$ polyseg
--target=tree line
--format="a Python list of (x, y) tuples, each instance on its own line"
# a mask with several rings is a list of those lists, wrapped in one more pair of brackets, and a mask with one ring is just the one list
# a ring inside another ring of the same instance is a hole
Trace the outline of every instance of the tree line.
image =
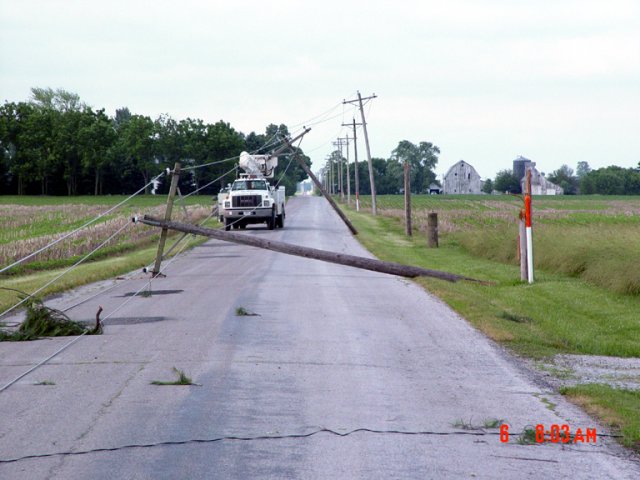
[[(404, 192), (404, 162), (409, 164), (411, 192), (416, 194), (428, 193), (431, 183), (441, 184), (437, 180), (434, 171), (440, 152), (439, 148), (431, 143), (425, 141), (415, 144), (407, 140), (401, 140), (388, 159), (380, 158), (372, 158), (372, 163), (376, 193), (381, 195), (388, 194), (399, 194)], [(343, 174), (343, 191), (347, 191), (347, 176), (346, 160), (340, 151), (336, 150), (329, 155), (322, 169), (322, 177), (329, 179), (330, 189), (335, 193), (339, 193), (339, 173), (341, 167)], [(358, 171), (359, 193), (365, 195), (371, 194), (370, 180), (367, 159), (358, 158)], [(351, 159), (349, 173), (352, 194), (355, 191), (355, 168)]]
[[(640, 195), (640, 161), (637, 168), (625, 168), (617, 166), (610, 166), (593, 170), (587, 162), (582, 161), (577, 164), (576, 172), (565, 164), (545, 177), (551, 182), (563, 188), (565, 195), (587, 194), (616, 195)], [(514, 174), (512, 170), (503, 170), (498, 172), (494, 180), (489, 179), (484, 182), (483, 190), (486, 194), (494, 191), (516, 193), (521, 193), (521, 187), (520, 180)]]
[[(228, 123), (221, 120), (213, 124), (206, 123), (199, 119), (176, 120), (165, 114), (153, 119), (146, 115), (132, 114), (127, 107), (118, 109), (113, 117), (106, 114), (104, 109), (95, 109), (83, 103), (77, 94), (60, 89), (33, 88), (30, 100), (26, 102), (5, 102), (0, 108), (0, 194), (83, 195), (127, 194), (135, 192), (177, 161), (184, 167), (200, 165), (235, 157), (243, 150), (258, 153), (268, 153), (278, 142), (278, 137), (289, 134), (287, 126), (271, 124), (265, 128), (265, 134), (238, 132)], [(227, 173), (238, 161), (230, 161), (184, 172), (180, 179), (181, 190), (185, 193), (222, 177), (200, 193), (214, 194), (235, 178), (236, 172)], [(295, 193), (297, 183), (307, 177), (297, 162), (288, 162), (283, 156), (274, 174), (286, 188), (288, 196)], [(166, 181), (160, 182), (157, 192), (165, 192), (168, 186)], [(307, 164), (312, 164), (302, 150), (297, 149)], [(152, 190), (148, 185), (146, 194)]]

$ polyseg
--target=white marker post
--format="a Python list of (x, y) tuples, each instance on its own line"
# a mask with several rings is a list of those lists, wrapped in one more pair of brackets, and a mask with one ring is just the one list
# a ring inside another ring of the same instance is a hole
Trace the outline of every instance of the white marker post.
[(526, 238), (527, 260), (528, 283), (531, 284), (534, 282), (533, 259), (532, 225), (531, 192), (531, 170), (527, 168), (525, 186), (525, 222)]

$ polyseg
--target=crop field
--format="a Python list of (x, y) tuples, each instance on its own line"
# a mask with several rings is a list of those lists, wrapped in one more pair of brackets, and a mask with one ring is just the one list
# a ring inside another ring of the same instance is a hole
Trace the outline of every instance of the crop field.
[[(640, 291), (640, 197), (575, 196), (533, 197), (534, 264), (537, 269), (583, 279), (592, 284), (617, 293), (637, 295)], [(518, 214), (522, 206), (522, 200), (514, 196), (444, 196), (413, 195), (412, 200), (412, 219), (415, 230), (426, 232), (427, 214), (432, 211), (438, 212), (440, 242), (459, 245), (474, 256), (509, 264), (517, 264)], [(377, 199), (379, 214), (404, 221), (403, 196), (382, 196)], [(360, 204), (365, 209), (370, 208), (370, 197), (364, 197)]]
[[(126, 271), (128, 265), (131, 269), (139, 267), (140, 255), (133, 255), (134, 263), (122, 262), (122, 256), (152, 248), (159, 237), (157, 229), (140, 224), (135, 224), (130, 220), (133, 216), (146, 214), (164, 216), (166, 197), (148, 195), (136, 197), (119, 208), (48, 249), (19, 265), (0, 275), (0, 287), (19, 288), (28, 292), (51, 275), (56, 270), (73, 264), (105, 242), (112, 234), (122, 228), (121, 232), (87, 259), (87, 263), (120, 257), (120, 264), (117, 270), (105, 269), (104, 275), (79, 277), (71, 282), (62, 283), (56, 288), (48, 289), (43, 293), (50, 293), (101, 278), (109, 278), (107, 274)], [(26, 256), (95, 218), (127, 198), (123, 196), (83, 197), (24, 197), (0, 196), (0, 268)], [(187, 199), (183, 208), (182, 202), (177, 202), (173, 210), (173, 218), (177, 220), (200, 221), (211, 213), (212, 203), (210, 196), (194, 196)], [(0, 289), (0, 311), (15, 302), (16, 293)], [(145, 256), (147, 263), (154, 256), (150, 251)]]
[[(126, 197), (83, 197), (91, 200), (85, 203), (82, 198), (72, 202), (62, 202), (55, 197), (48, 198), (28, 197), (21, 203), (15, 203), (19, 197), (0, 197), (0, 265), (4, 266), (33, 252), (98, 216)], [(58, 266), (85, 254), (97, 247), (112, 233), (127, 224), (131, 224), (131, 228), (127, 228), (107, 245), (107, 251), (112, 251), (116, 245), (118, 251), (125, 251), (150, 242), (157, 233), (156, 229), (142, 225), (132, 225), (131, 216), (145, 213), (161, 216), (165, 210), (163, 197), (143, 198), (132, 204), (127, 204), (110, 214), (106, 215), (74, 235), (26, 262), (17, 270), (46, 268), (52, 266)], [(189, 217), (194, 221), (204, 218), (211, 210), (210, 206), (193, 204), (186, 207)], [(175, 208), (176, 218), (185, 218), (185, 212), (180, 208)]]

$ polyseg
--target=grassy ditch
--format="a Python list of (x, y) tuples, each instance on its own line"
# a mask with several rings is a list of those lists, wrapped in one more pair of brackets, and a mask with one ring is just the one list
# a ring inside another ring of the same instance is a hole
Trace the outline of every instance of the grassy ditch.
[[(405, 237), (401, 216), (392, 211), (385, 211), (383, 198), (383, 207), (377, 217), (361, 212), (348, 211), (349, 217), (359, 231), (358, 239), (375, 255), (380, 259), (451, 272), (495, 283), (491, 287), (467, 282), (452, 283), (424, 278), (416, 281), (442, 299), (465, 318), (491, 338), (503, 344), (519, 354), (531, 358), (543, 358), (557, 354), (566, 353), (634, 357), (640, 357), (640, 322), (637, 317), (640, 310), (640, 296), (618, 293), (590, 284), (578, 277), (538, 269), (535, 283), (531, 285), (521, 283), (519, 269), (517, 265), (476, 255), (463, 246), (459, 234), (477, 230), (475, 224), (467, 230), (454, 222), (452, 231), (445, 228), (440, 238), (440, 249), (426, 248), (426, 237), (419, 227), (412, 237)], [(474, 221), (488, 229), (492, 221), (492, 214), (484, 220), (481, 212), (492, 212), (492, 206), (483, 203), (485, 197), (477, 197), (475, 206), (470, 199), (456, 199), (455, 210), (459, 210), (462, 202), (478, 213)], [(640, 441), (637, 430), (631, 429), (625, 439), (627, 444)], [(623, 412), (617, 410), (619, 403), (612, 403), (610, 407), (620, 415), (623, 432), (628, 423)], [(445, 211), (447, 198), (442, 198), (440, 203), (425, 208), (442, 207), (439, 211)], [(589, 393), (597, 401), (602, 400), (602, 391), (593, 390)], [(628, 401), (640, 409), (640, 399), (637, 395)], [(418, 205), (415, 217), (419, 218), (427, 213)], [(612, 388), (607, 394), (615, 398), (619, 391)], [(511, 250), (516, 240), (511, 236)], [(628, 394), (620, 391), (620, 397)], [(501, 199), (494, 202), (509, 202)]]
[(619, 432), (622, 436), (622, 443), (640, 452), (640, 392), (634, 391), (614, 389), (606, 385), (590, 384), (562, 388), (561, 393), (583, 408), (589, 413), (598, 418), (615, 432)]
[[(534, 240), (535, 244), (534, 259), (536, 269), (580, 279), (615, 293), (640, 295), (640, 268), (628, 259), (639, 258), (640, 246), (640, 197), (570, 196), (533, 197)], [(474, 256), (511, 265), (516, 265), (517, 217), (522, 201), (514, 196), (441, 196), (418, 195), (413, 197), (413, 223), (418, 232), (426, 232), (426, 219), (429, 211), (439, 212), (439, 233), (449, 243), (458, 245)], [(378, 201), (378, 210), (382, 215), (400, 220), (404, 215), (402, 196), (381, 196)], [(365, 209), (370, 197), (363, 197)]]

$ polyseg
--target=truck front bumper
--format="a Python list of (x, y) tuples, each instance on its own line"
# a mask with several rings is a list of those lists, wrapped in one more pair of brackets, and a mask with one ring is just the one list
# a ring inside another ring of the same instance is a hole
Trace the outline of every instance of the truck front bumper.
[(224, 217), (229, 219), (236, 220), (241, 218), (250, 219), (259, 219), (263, 221), (271, 217), (272, 207), (261, 207), (259, 208), (226, 208), (224, 212)]

